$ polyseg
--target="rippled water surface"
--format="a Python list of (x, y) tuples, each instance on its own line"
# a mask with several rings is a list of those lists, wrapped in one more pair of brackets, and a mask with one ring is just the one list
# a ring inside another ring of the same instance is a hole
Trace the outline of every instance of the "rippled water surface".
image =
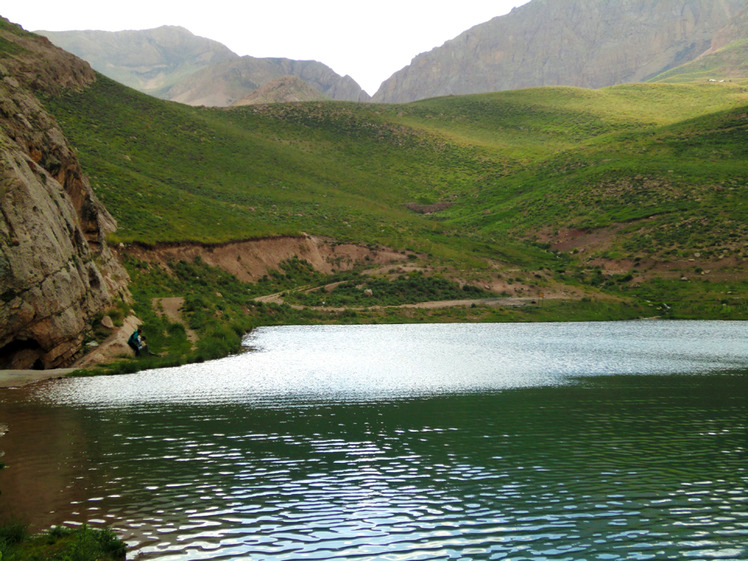
[(41, 527), (63, 522), (111, 525), (130, 544), (129, 558), (171, 560), (214, 559), (425, 559), (748, 559), (748, 322), (628, 322), (581, 324), (294, 327), (261, 329), (247, 339), (254, 352), (216, 362), (124, 376), (67, 379), (0, 393), (0, 419), (10, 430), (0, 441), (9, 469), (0, 472), (0, 507), (34, 520)]

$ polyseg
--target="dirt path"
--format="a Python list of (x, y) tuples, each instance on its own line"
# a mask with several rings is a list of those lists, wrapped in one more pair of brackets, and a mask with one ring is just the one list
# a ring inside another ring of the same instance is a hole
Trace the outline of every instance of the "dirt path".
[(182, 297), (169, 297), (165, 298), (153, 298), (152, 303), (153, 309), (167, 318), (170, 322), (182, 324), (185, 328), (187, 338), (193, 346), (199, 340), (196, 333), (186, 325), (182, 317), (181, 310), (186, 300)]
[[(537, 301), (537, 298), (525, 297), (497, 297), (497, 298), (432, 301), (408, 304), (393, 305), (389, 306), (385, 305), (350, 307), (306, 306), (289, 304), (291, 308), (298, 310), (311, 309), (329, 312), (341, 312), (349, 310), (358, 311), (366, 309), (383, 309), (387, 308), (420, 309), (435, 309), (455, 307), (471, 307), (474, 305), (479, 305), (493, 307), (503, 306), (504, 307), (522, 307)], [(282, 293), (277, 293), (256, 298), (255, 301), (265, 303), (284, 304)]]
[[(533, 298), (490, 298), (486, 299), (474, 299), (431, 301), (408, 304), (392, 305), (381, 305), (358, 307), (308, 307), (316, 310), (329, 311), (336, 311), (340, 312), (348, 310), (361, 310), (370, 309), (379, 310), (389, 308), (412, 309), (436, 309), (460, 307), (469, 307), (481, 305), (491, 307), (522, 307), (537, 300)], [(303, 309), (306, 307), (300, 306), (291, 306), (297, 309)]]
[(74, 371), (74, 368), (58, 368), (60, 369), (38, 370), (0, 370), (0, 388), (21, 387), (45, 380), (61, 378)]

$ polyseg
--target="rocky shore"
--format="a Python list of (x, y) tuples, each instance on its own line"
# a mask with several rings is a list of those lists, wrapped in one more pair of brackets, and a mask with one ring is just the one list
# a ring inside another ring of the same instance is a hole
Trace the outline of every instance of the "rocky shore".
[(18, 369), (0, 370), (0, 388), (19, 387), (50, 379), (62, 378), (78, 369), (89, 368), (98, 364), (109, 362), (121, 356), (131, 356), (132, 352), (127, 345), (127, 340), (130, 335), (141, 323), (139, 319), (132, 315), (124, 319), (122, 326), (118, 328), (103, 342), (84, 356), (69, 368), (59, 368), (39, 370), (27, 369)]

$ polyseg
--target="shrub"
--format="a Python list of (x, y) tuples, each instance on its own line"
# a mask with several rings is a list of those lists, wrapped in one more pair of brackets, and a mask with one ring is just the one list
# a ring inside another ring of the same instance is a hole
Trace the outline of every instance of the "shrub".
[(31, 536), (27, 533), (25, 524), (10, 523), (0, 526), (0, 558), (4, 561), (37, 561), (41, 560), (62, 561), (123, 561), (126, 556), (126, 545), (109, 529), (92, 529), (85, 525), (76, 529), (59, 526), (39, 535)]
[(9, 546), (16, 545), (22, 542), (29, 536), (28, 529), (28, 524), (15, 519), (11, 519), (0, 526), (0, 548), (4, 545)]

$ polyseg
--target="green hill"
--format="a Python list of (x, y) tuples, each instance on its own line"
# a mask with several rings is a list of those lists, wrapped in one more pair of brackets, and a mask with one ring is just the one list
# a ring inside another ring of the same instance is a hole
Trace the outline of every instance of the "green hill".
[[(150, 97), (94, 74), (71, 90), (60, 86), (67, 78), (29, 33), (22, 44), (15, 40), (20, 31), (10, 26), (0, 47), (4, 82), (41, 99), (73, 146), (92, 187), (119, 225), (111, 237), (130, 275), (134, 303), (120, 302), (108, 314), (120, 318), (133, 309), (146, 325), (150, 347), (169, 356), (151, 366), (223, 355), (238, 348), (241, 334), (257, 325), (272, 323), (390, 321), (531, 321), (615, 319), (649, 317), (736, 319), (748, 317), (746, 294), (748, 88), (738, 83), (631, 84), (595, 90), (566, 87), (528, 89), (478, 95), (444, 97), (397, 105), (323, 101), (224, 108), (191, 107)], [(28, 160), (43, 162), (58, 178), (61, 164), (44, 155), (57, 144), (54, 134), (41, 145), (27, 145)], [(269, 239), (287, 246), (251, 275), (244, 259), (263, 259), (281, 246), (263, 245)], [(24, 126), (36, 117), (16, 118), (16, 109), (6, 103), (3, 114)], [(304, 242), (325, 237), (325, 255)], [(107, 334), (91, 328), (93, 341)], [(337, 245), (357, 254), (334, 253)], [(227, 243), (251, 239), (255, 245)]]
[[(585, 290), (608, 290), (626, 297), (683, 298), (720, 305), (719, 294), (741, 294), (744, 288), (719, 283), (745, 281), (746, 206), (748, 89), (737, 84), (634, 84), (601, 89), (549, 88), (439, 98), (401, 105), (318, 102), (253, 106), (227, 109), (195, 108), (154, 99), (102, 78), (89, 89), (45, 100), (71, 139), (98, 195), (120, 224), (114, 241), (155, 243), (193, 241), (211, 243), (305, 232), (344, 241), (386, 246), (430, 256), (431, 267), (447, 266), (465, 279), (473, 271), (523, 271), (522, 283), (528, 276)], [(676, 286), (656, 285), (663, 282), (682, 282)]]
[[(509, 233), (512, 239), (533, 239), (538, 231), (549, 228), (596, 228), (664, 215), (678, 221), (707, 210), (718, 217), (718, 228), (732, 230), (740, 223), (735, 199), (746, 179), (743, 114), (748, 103), (748, 89), (735, 85), (625, 85), (596, 91), (570, 88), (546, 88), (429, 100), (406, 105), (380, 105), (326, 102), (218, 109), (194, 108), (156, 100), (102, 78), (90, 89), (46, 100), (73, 142), (99, 196), (119, 222), (117, 241), (223, 241), (304, 232), (361, 242), (424, 250), (436, 243), (447, 248), (462, 247), (466, 234), (480, 243), (494, 243), (498, 233)], [(428, 217), (413, 212), (404, 205), (450, 203), (449, 209)]]
[(700, 57), (695, 60), (677, 67), (661, 74), (652, 79), (653, 82), (678, 83), (686, 82), (707, 81), (720, 83), (733, 81), (745, 83), (748, 78), (748, 39), (740, 39), (716, 51)]

